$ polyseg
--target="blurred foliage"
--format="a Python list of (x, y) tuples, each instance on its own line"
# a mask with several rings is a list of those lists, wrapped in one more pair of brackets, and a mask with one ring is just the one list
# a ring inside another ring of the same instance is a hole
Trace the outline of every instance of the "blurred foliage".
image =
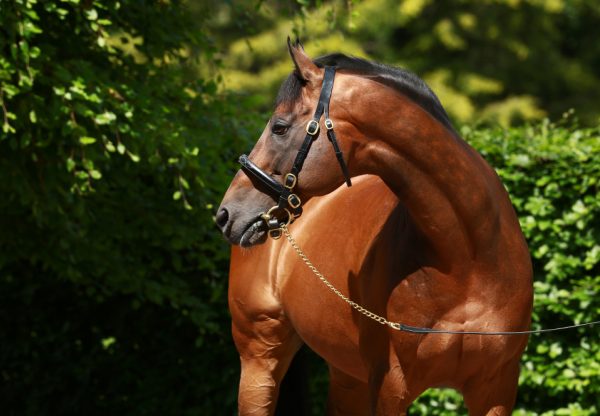
[(217, 79), (197, 76), (200, 61), (210, 60), (216, 48), (201, 29), (206, 7), (193, 14), (179, 1), (60, 0), (54, 1), (19, 0), (0, 3), (0, 177), (0, 292), (2, 296), (0, 366), (2, 373), (0, 396), (4, 414), (198, 414), (199, 410), (233, 406), (237, 381), (236, 355), (230, 338), (226, 299), (228, 248), (213, 224), (213, 206), (217, 204), (232, 175), (235, 152), (247, 143), (248, 131), (256, 132), (255, 119), (243, 118), (239, 100), (217, 95)]
[[(517, 122), (540, 119), (547, 115), (554, 118), (571, 108), (577, 108), (582, 122), (595, 125), (600, 114), (600, 42), (600, 3), (586, 0), (427, 0), (297, 1), (297, 13), (290, 16), (284, 14), (286, 2), (272, 1), (250, 2), (233, 2), (248, 15), (256, 16), (251, 29), (241, 37), (225, 38), (225, 86), (230, 90), (254, 95), (258, 103), (268, 107), (275, 90), (284, 76), (291, 70), (283, 39), (292, 32), (302, 37), (308, 53), (314, 56), (337, 51), (408, 68), (424, 78), (438, 95), (452, 118), (459, 123), (487, 120), (507, 125)], [(239, 17), (226, 7), (214, 28), (225, 33)]]
[[(577, 106), (586, 123), (598, 115), (598, 15), (600, 6), (585, 1), (446, 1), (246, 2), (119, 0), (0, 0), (0, 288), (1, 298), (0, 397), (5, 415), (84, 414), (234, 414), (239, 361), (232, 345), (226, 302), (228, 248), (213, 223), (213, 213), (236, 168), (231, 162), (258, 135), (275, 89), (291, 67), (284, 44), (287, 34), (302, 35), (312, 55), (340, 51), (406, 66), (425, 76), (456, 120), (529, 120)], [(462, 133), (497, 169), (511, 193), (534, 257), (536, 300), (535, 328), (593, 320), (598, 314), (600, 206), (600, 132), (571, 122), (543, 122), (507, 130), (463, 126)], [(600, 404), (598, 333), (590, 329), (532, 338), (524, 361), (517, 415), (597, 414)], [(412, 409), (419, 414), (461, 414), (460, 400), (452, 391), (430, 391)], [(313, 361), (312, 393), (315, 409), (322, 409), (325, 378)]]

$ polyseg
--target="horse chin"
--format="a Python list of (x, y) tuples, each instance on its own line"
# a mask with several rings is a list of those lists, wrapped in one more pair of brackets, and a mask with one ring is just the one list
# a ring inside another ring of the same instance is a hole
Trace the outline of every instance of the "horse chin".
[(251, 222), (243, 233), (238, 244), (242, 247), (247, 248), (256, 245), (261, 244), (265, 242), (267, 238), (267, 229), (264, 220), (259, 219), (254, 222)]

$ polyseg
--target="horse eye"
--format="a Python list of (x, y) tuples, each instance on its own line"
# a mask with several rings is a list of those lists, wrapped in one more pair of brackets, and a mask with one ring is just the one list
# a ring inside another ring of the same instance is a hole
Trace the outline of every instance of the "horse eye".
[(289, 130), (289, 126), (284, 124), (278, 123), (277, 123), (273, 125), (272, 129), (272, 133), (276, 135), (281, 136), (285, 134)]

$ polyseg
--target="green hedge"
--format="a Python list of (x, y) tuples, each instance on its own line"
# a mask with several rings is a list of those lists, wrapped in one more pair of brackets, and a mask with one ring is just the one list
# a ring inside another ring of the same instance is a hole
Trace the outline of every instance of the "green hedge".
[(219, 414), (222, 408), (234, 408), (237, 359), (230, 337), (226, 298), (228, 247), (213, 224), (213, 211), (233, 173), (234, 150), (247, 142), (249, 122), (237, 101), (218, 95), (216, 79), (198, 75), (203, 62), (211, 62), (214, 46), (199, 28), (208, 14), (193, 14), (179, 1), (56, 0), (52, 1), (18, 0), (0, 3), (0, 337), (1, 413), (10, 415), (79, 414), (200, 414)]

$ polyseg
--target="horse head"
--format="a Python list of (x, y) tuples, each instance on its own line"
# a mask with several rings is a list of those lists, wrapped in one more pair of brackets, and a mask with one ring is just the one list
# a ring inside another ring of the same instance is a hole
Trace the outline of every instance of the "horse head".
[(345, 182), (351, 186), (350, 176), (359, 174), (351, 162), (359, 143), (351, 138), (361, 137), (351, 119), (352, 99), (355, 90), (345, 76), (335, 76), (335, 70), (310, 59), (298, 42), (294, 45), (288, 40), (288, 47), (295, 69), (281, 86), (273, 114), (249, 156), (241, 156), (242, 168), (234, 178), (217, 212), (216, 220), (224, 235), (231, 243), (249, 246), (265, 241), (268, 230), (293, 220), (301, 214), (301, 204), (314, 196), (328, 194)]

